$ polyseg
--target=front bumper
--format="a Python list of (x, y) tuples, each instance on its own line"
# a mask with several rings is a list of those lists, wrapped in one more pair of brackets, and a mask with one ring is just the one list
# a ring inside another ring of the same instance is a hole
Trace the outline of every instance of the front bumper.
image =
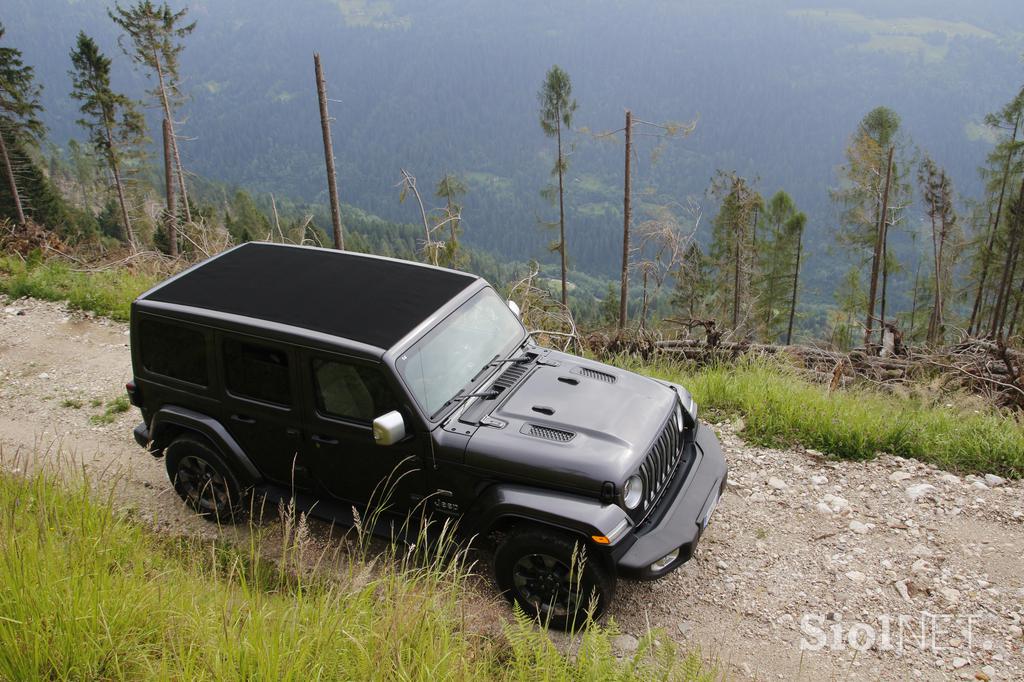
[[(633, 534), (633, 543), (622, 543), (626, 550), (615, 558), (618, 574), (624, 577), (642, 580), (651, 580), (659, 578), (670, 572), (692, 557), (710, 514), (726, 486), (728, 469), (718, 439), (710, 428), (705, 425), (697, 430), (694, 444), (689, 446), (695, 448), (693, 464), (684, 472), (680, 471), (681, 479), (671, 483), (672, 488), (665, 494), (673, 496), (660, 502), (668, 507), (657, 518), (649, 521)], [(657, 570), (652, 569), (651, 565), (674, 551), (678, 549), (678, 557)]]

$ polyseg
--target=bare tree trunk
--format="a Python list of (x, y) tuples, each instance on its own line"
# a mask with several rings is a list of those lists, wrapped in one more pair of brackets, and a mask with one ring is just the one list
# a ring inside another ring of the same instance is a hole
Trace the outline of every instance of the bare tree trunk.
[(737, 234), (735, 238), (735, 251), (734, 258), (735, 262), (734, 273), (734, 290), (732, 323), (733, 331), (738, 328), (740, 296), (740, 275), (741, 263), (740, 265), (742, 242), (741, 235)]
[(165, 170), (167, 223), (166, 227), (170, 254), (173, 258), (178, 256), (177, 241), (177, 218), (174, 175), (171, 156), (168, 152), (173, 141), (173, 132), (169, 118), (163, 118), (164, 172)]
[(883, 221), (882, 240), (882, 283), (880, 307), (880, 335), (884, 336), (886, 320), (887, 294), (888, 270), (888, 261), (887, 257), (888, 251), (887, 247), (888, 229), (888, 221)]
[(915, 327), (916, 313), (918, 305), (919, 283), (920, 268), (921, 266), (919, 257), (915, 273), (915, 277), (913, 290), (912, 307), (910, 323), (910, 334), (913, 335)]
[(977, 286), (976, 294), (968, 327), (968, 335), (972, 336), (977, 333), (976, 326), (980, 328), (980, 315), (982, 304), (984, 299), (985, 287), (989, 266), (992, 256), (997, 229), (997, 226), (993, 219), (991, 212), (989, 218), (991, 223), (988, 237), (986, 242), (985, 249), (982, 254), (982, 269)]
[(618, 328), (621, 332), (626, 327), (627, 317), (628, 285), (628, 276), (630, 248), (631, 196), (631, 153), (632, 149), (631, 132), (632, 124), (631, 111), (627, 110), (625, 114), (625, 151), (624, 172), (623, 227), (623, 252), (622, 259), (619, 316)]
[(796, 260), (793, 278), (793, 286), (786, 339), (786, 345), (790, 345), (792, 340), (796, 302), (797, 304), (798, 283), (802, 250), (802, 239), (803, 225), (801, 225), (797, 236), (797, 249)]
[(13, 170), (2, 131), (0, 131), (0, 154), (3, 160), (6, 178), (8, 183), (9, 190), (12, 196), (15, 208), (17, 222), (19, 226), (25, 226), (26, 221)]
[[(1011, 216), (1010, 240), (1000, 283), (995, 307), (993, 313), (990, 333), (1000, 339), (1013, 276), (1017, 258), (1017, 250), (1019, 246), (1019, 239), (1024, 217), (1016, 210)], [(1020, 193), (1017, 204), (1020, 209), (1024, 210), (1024, 180), (1022, 180)]]
[(278, 233), (278, 235), (282, 242), (284, 242), (284, 238), (280, 223), (278, 211), (276, 206), (276, 202), (273, 192), (270, 196), (272, 204), (272, 210), (274, 219), (274, 223)]
[(564, 307), (568, 308), (567, 281), (567, 261), (565, 227), (564, 202), (564, 183), (563, 185), (564, 166), (562, 153), (561, 132), (561, 113), (560, 111), (556, 126), (557, 134), (559, 196), (560, 236), (561, 278), (561, 302)]
[[(994, 233), (998, 232), (1004, 201), (1005, 192), (1010, 174), (1010, 168), (1015, 149), (1015, 145), (1011, 144), (1008, 152), (1003, 175), (997, 207), (995, 220), (993, 229)], [(1003, 288), (1002, 283), (997, 291), (997, 302), (990, 319), (989, 334), (994, 336), (995, 332), (995, 323), (999, 304), (1000, 304), (999, 298), (1002, 294)], [(1020, 116), (1016, 119), (1012, 140), (1014, 143), (1019, 128), (1020, 120)]]
[(1016, 330), (1018, 322), (1024, 302), (1024, 296), (1021, 292), (1019, 287), (1016, 291), (1016, 296), (1017, 300), (1007, 333), (1007, 339), (1012, 338)]
[(420, 194), (418, 190), (416, 177), (404, 169), (400, 169), (403, 179), (403, 184), (412, 191), (419, 208), (425, 233), (425, 252), (431, 260), (434, 265), (438, 265), (437, 258), (437, 250), (432, 247), (432, 240), (431, 233), (425, 208)]
[(878, 223), (876, 242), (872, 262), (872, 267), (869, 285), (869, 295), (864, 337), (864, 347), (868, 346), (871, 340), (875, 315), (877, 288), (882, 249), (883, 235), (887, 219), (888, 197), (893, 161), (894, 147), (890, 146), (888, 154), (886, 177)]
[(104, 117), (104, 123), (107, 140), (108, 150), (108, 158), (113, 176), (120, 206), (122, 214), (126, 238), (129, 244), (130, 249), (134, 252), (136, 248), (136, 243), (127, 206), (123, 184), (120, 173), (120, 167), (114, 147), (114, 143), (110, 121)]
[[(160, 94), (166, 120), (170, 128), (170, 149), (172, 153), (177, 174), (177, 181), (179, 186), (186, 222), (192, 222), (192, 218), (188, 198), (183, 169), (173, 127), (173, 121), (165, 85), (163, 71), (158, 55), (154, 55), (158, 78)], [(165, 143), (165, 157), (167, 153), (167, 147)]]
[(336, 172), (331, 135), (326, 92), (326, 85), (321, 64), (319, 53), (314, 53), (315, 75), (317, 85), (324, 151), (332, 220), (334, 243), (336, 249), (344, 250), (344, 238), (341, 221), (340, 206), (337, 189)]

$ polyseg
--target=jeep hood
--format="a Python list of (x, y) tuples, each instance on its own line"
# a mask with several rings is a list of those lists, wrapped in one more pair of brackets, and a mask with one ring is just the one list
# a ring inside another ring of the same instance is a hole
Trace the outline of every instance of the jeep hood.
[(635, 471), (676, 404), (676, 391), (661, 383), (628, 371), (563, 353), (551, 352), (540, 362), (531, 366), (528, 374), (494, 401), (495, 407), (470, 439), (466, 449), (465, 464), (504, 479), (520, 479), (549, 487), (599, 493), (603, 482), (610, 481), (619, 486)]

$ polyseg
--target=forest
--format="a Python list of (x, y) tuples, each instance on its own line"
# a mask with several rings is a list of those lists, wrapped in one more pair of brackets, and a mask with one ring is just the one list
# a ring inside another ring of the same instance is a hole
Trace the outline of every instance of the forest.
[[(448, 2), (427, 10), (413, 3), (303, 1), (293, 6), (231, 2), (103, 7), (103, 3), (15, 2), (5, 12), (4, 69), (28, 75), (5, 80), (4, 135), (23, 212), (14, 204), (10, 181), (0, 188), (0, 210), (16, 225), (30, 218), (69, 242), (148, 245), (168, 253), (192, 248), (188, 225), (223, 232), (232, 241), (273, 237), (328, 245), (331, 227), (311, 55), (320, 52), (326, 73), (333, 143), (348, 248), (468, 268), (502, 285), (521, 279), (537, 261), (539, 283), (586, 327), (658, 327), (663, 319), (714, 319), (736, 339), (783, 343), (816, 340), (843, 349), (863, 343), (889, 323), (909, 342), (937, 344), (963, 333), (1014, 336), (1022, 323), (1018, 227), (1020, 35), (1006, 29), (1021, 10), (1012, 3), (968, 11), (955, 2), (888, 4), (866, 0), (842, 10), (787, 3), (673, 3), (548, 7), (529, 1), (512, 10)], [(550, 116), (543, 96), (557, 67), (567, 108)], [(152, 37), (135, 33), (143, 6), (152, 11)], [(160, 74), (144, 43), (147, 38), (164, 54)], [(163, 120), (169, 124), (169, 171), (164, 167)], [(624, 192), (623, 157), (629, 158), (630, 189)], [(86, 72), (104, 72), (99, 92)]]

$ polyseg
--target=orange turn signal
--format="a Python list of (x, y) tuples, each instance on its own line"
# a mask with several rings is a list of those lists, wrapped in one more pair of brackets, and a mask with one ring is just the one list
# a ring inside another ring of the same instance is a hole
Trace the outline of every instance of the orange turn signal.
[(610, 541), (608, 537), (600, 535), (591, 536), (593, 541), (599, 544), (610, 544)]

